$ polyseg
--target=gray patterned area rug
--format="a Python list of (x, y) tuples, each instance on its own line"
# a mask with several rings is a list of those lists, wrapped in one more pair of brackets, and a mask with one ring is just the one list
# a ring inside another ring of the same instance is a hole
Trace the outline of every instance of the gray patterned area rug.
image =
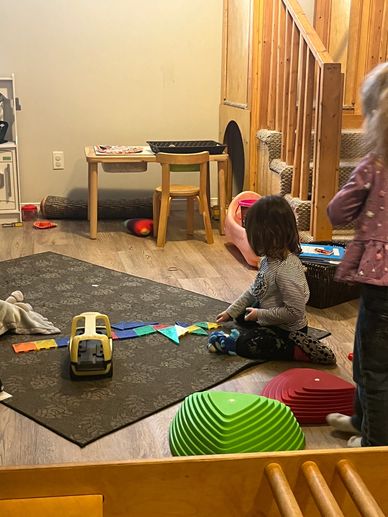
[[(11, 345), (15, 343), (44, 339), (46, 336), (19, 336), (7, 334), (0, 337), (0, 374), (5, 390), (14, 396), (3, 403), (82, 447), (110, 433), (148, 416), (181, 400), (192, 392), (204, 390), (224, 381), (238, 372), (261, 362), (238, 357), (222, 356), (208, 353), (205, 346), (207, 336), (191, 335), (183, 337), (179, 346), (158, 333), (133, 339), (114, 342), (113, 364), (114, 368), (113, 378), (90, 381), (71, 381), (69, 374), (68, 348), (62, 348), (15, 354)], [(27, 302), (61, 329), (63, 336), (69, 336), (72, 316), (87, 311), (96, 311), (108, 314), (112, 323), (123, 321), (154, 321), (170, 324), (180, 321), (194, 322), (211, 320), (228, 305), (224, 302), (181, 289), (123, 273), (57, 254), (48, 252), (7, 261), (0, 262), (0, 299), (4, 299), (14, 290), (22, 290)]]

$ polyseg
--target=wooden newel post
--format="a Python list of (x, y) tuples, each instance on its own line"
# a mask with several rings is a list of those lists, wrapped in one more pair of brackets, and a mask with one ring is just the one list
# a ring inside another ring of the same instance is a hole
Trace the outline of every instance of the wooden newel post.
[(320, 79), (316, 101), (317, 113), (315, 131), (314, 156), (313, 183), (313, 202), (312, 211), (311, 232), (315, 240), (330, 240), (332, 236), (332, 228), (326, 214), (327, 206), (337, 190), (339, 159), (339, 149), (341, 133), (341, 110), (343, 94), (343, 86), (340, 63), (324, 63), (319, 74)]

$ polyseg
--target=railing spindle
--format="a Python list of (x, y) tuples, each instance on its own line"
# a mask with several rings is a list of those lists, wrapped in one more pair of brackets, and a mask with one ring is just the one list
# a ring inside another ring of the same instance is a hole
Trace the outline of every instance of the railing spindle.
[(296, 116), (297, 112), (296, 102), (297, 96), (297, 89), (298, 67), (299, 62), (298, 57), (300, 38), (300, 33), (295, 23), (292, 26), (291, 49), (290, 71), (289, 84), (289, 91), (287, 121), (286, 146), (286, 164), (292, 164), (294, 160), (295, 144)]
[(276, 90), (276, 118), (275, 129), (280, 132), (282, 128), (283, 106), (285, 66), (284, 56), (286, 21), (286, 9), (282, 1), (283, 0), (278, 0), (279, 4), (278, 9), (279, 9), (278, 22), (278, 44), (277, 67)]
[(269, 85), (268, 119), (267, 120), (269, 129), (275, 129), (276, 107), (276, 85), (277, 65), (277, 61), (278, 29), (279, 7), (278, 0), (273, 0), (272, 3), (273, 16), (272, 19), (272, 31), (271, 54)]
[(302, 470), (315, 502), (322, 516), (327, 517), (343, 517), (344, 515), (339, 506), (316, 463), (312, 461), (307, 461), (302, 464)]
[(282, 517), (304, 517), (292, 491), (283, 470), (279, 464), (275, 463), (270, 463), (265, 468), (265, 472), (273, 493), (276, 502)]
[(291, 193), (292, 197), (299, 197), (301, 176), (302, 153), (303, 133), (304, 104), (305, 96), (305, 91), (306, 77), (305, 73), (307, 56), (307, 45), (304, 39), (302, 37), (300, 41), (301, 45), (299, 57), (300, 61), (299, 70), (299, 77), (297, 109), (296, 141), (293, 169), (292, 188)]
[(384, 514), (357, 471), (351, 463), (347, 460), (343, 459), (337, 463), (337, 469), (343, 482), (350, 494), (360, 513), (364, 517), (384, 517)]
[(310, 168), (310, 164), (312, 128), (313, 104), (314, 80), (315, 62), (312, 54), (307, 48), (307, 56), (305, 77), (306, 75), (304, 104), (303, 125), (302, 150), (301, 167), (301, 174), (300, 191), (299, 196), (303, 201), (308, 199)]
[(292, 18), (287, 11), (286, 14), (285, 43), (284, 50), (284, 64), (285, 68), (284, 75), (284, 89), (283, 102), (282, 135), (281, 158), (282, 161), (286, 162), (287, 156), (287, 133), (288, 113), (289, 103), (290, 81), (291, 57), (292, 32), (293, 28)]

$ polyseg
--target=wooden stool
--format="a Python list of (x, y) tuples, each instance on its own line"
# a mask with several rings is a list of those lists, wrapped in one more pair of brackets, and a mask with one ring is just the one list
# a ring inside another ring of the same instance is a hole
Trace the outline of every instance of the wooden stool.
[[(187, 154), (161, 153), (156, 154), (156, 161), (162, 165), (162, 185), (155, 189), (153, 199), (153, 207), (154, 235), (157, 239), (157, 247), (164, 247), (166, 240), (167, 224), (170, 208), (171, 199), (176, 198), (187, 198), (187, 234), (193, 235), (194, 204), (194, 200), (198, 199), (199, 210), (203, 218), (207, 243), (210, 244), (214, 243), (209, 211), (207, 195), (209, 153), (206, 152)], [(181, 185), (174, 185), (170, 184), (171, 172), (171, 166), (176, 165), (199, 165), (200, 171), (199, 186)]]

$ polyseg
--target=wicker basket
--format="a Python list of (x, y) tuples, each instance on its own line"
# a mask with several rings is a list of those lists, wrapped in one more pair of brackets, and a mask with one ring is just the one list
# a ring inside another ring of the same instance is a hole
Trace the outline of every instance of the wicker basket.
[[(301, 260), (306, 267), (306, 276), (310, 291), (310, 297), (307, 305), (318, 308), (326, 308), (358, 298), (360, 294), (360, 285), (353, 285), (335, 281), (334, 277), (338, 266), (330, 264), (322, 264), (311, 262), (307, 260)], [(313, 244), (326, 245), (335, 245), (346, 246), (346, 243), (342, 242), (320, 241)]]

